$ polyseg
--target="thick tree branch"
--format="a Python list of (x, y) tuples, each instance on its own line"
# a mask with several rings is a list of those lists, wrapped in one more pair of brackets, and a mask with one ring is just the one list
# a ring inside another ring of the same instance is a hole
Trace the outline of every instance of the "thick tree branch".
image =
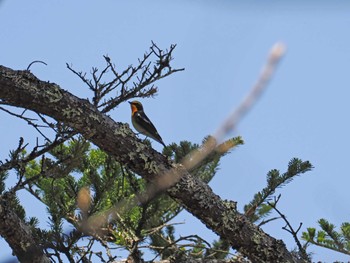
[(31, 231), (28, 226), (23, 223), (23, 222), (17, 215), (13, 209), (11, 200), (12, 196), (8, 194), (0, 196), (0, 234), (8, 243), (17, 257), (20, 262), (25, 263), (30, 263), (34, 262), (41, 263), (49, 263), (50, 261), (44, 253), (42, 248), (38, 246), (37, 242), (34, 239)]
[(198, 179), (194, 178), (179, 164), (170, 163), (165, 157), (137, 139), (127, 124), (116, 122), (107, 116), (101, 113), (91, 104), (86, 100), (80, 99), (53, 83), (41, 81), (28, 71), (15, 71), (0, 65), (0, 99), (3, 103), (32, 110), (38, 113), (47, 115), (69, 126), (122, 163), (126, 165), (134, 172), (140, 175), (149, 182), (156, 182), (158, 178), (171, 174), (179, 175), (179, 181), (168, 190), (168, 194), (185, 206), (187, 210), (202, 221), (205, 225), (223, 238), (229, 241), (232, 247), (246, 256), (253, 262), (303, 262), (294, 258), (286, 248), (284, 243), (271, 237), (254, 225), (243, 215), (236, 211), (235, 202), (226, 202), (212, 192), (210, 187)]

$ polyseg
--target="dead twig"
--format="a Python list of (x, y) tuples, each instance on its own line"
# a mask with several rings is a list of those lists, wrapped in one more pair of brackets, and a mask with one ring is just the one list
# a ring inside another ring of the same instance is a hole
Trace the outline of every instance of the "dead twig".
[(28, 66), (26, 70), (29, 71), (31, 66), (35, 63), (41, 63), (47, 66), (47, 63), (46, 63), (42, 61), (36, 60), (32, 62), (28, 65)]
[(300, 223), (298, 229), (296, 230), (292, 227), (290, 223), (287, 219), (286, 216), (279, 211), (276, 206), (279, 200), (280, 200), (281, 194), (279, 194), (277, 198), (275, 197), (273, 203), (269, 202), (266, 203), (271, 206), (279, 215), (285, 222), (286, 224), (287, 225), (281, 228), (283, 229), (290, 233), (293, 237), (296, 243), (299, 250), (299, 252), (302, 258), (309, 262), (311, 262), (309, 257), (305, 249), (301, 244), (297, 236), (298, 233), (302, 226), (302, 223)]
[[(107, 113), (116, 107), (121, 103), (126, 101), (131, 98), (142, 97), (144, 98), (153, 96), (157, 92), (157, 88), (152, 84), (156, 81), (166, 77), (176, 72), (185, 70), (183, 68), (175, 69), (170, 66), (170, 62), (172, 59), (172, 53), (177, 45), (171, 45), (169, 49), (170, 50), (162, 51), (153, 41), (149, 51), (145, 53), (141, 59), (138, 59), (138, 65), (136, 66), (130, 65), (119, 74), (115, 64), (113, 64), (111, 58), (106, 55), (104, 57), (107, 64), (105, 68), (100, 73), (97, 68), (93, 68), (91, 73), (92, 79), (87, 78), (87, 74), (80, 71), (75, 70), (67, 63), (67, 68), (80, 78), (89, 88), (94, 94), (92, 100), (95, 107), (100, 109), (101, 113)], [(107, 74), (111, 72), (112, 79), (108, 81), (103, 81), (111, 76)], [(153, 57), (157, 58), (156, 62), (148, 61)]]

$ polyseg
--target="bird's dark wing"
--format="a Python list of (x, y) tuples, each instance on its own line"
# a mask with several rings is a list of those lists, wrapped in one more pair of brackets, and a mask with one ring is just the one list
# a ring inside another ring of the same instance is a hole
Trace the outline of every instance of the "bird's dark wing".
[(156, 128), (146, 115), (139, 112), (136, 112), (135, 115), (136, 121), (144, 128), (148, 131), (153, 132), (157, 132)]
[(144, 112), (137, 112), (134, 114), (135, 120), (143, 129), (144, 130), (139, 132), (146, 134), (145, 135), (154, 139), (159, 142), (165, 146), (165, 145), (161, 137), (158, 133), (154, 125), (153, 124)]

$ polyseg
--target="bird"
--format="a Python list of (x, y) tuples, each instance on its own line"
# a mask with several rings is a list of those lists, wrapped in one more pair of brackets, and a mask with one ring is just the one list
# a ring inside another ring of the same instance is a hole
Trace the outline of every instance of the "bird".
[(144, 135), (153, 139), (161, 144), (165, 147), (167, 147), (166, 146), (158, 132), (153, 124), (150, 120), (145, 113), (143, 109), (143, 105), (138, 101), (134, 100), (134, 101), (129, 102), (129, 103), (131, 107), (131, 117), (132, 123), (135, 129), (140, 133)]

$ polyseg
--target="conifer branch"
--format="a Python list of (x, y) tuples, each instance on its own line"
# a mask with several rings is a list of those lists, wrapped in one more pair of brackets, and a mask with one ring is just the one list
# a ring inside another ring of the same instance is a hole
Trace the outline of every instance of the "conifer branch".
[(290, 159), (286, 173), (281, 174), (277, 169), (270, 170), (267, 175), (267, 186), (260, 191), (256, 195), (255, 193), (253, 200), (249, 204), (244, 207), (245, 215), (247, 216), (254, 222), (268, 215), (270, 206), (263, 205), (271, 199), (277, 188), (279, 188), (287, 184), (293, 180), (293, 178), (311, 170), (313, 167), (309, 161), (303, 161), (297, 158)]
[(307, 232), (303, 232), (302, 239), (307, 241), (306, 245), (311, 244), (329, 249), (348, 255), (350, 255), (350, 223), (346, 222), (342, 223), (339, 231), (335, 231), (335, 225), (332, 224), (325, 219), (320, 219), (318, 222), (322, 230), (317, 231), (317, 234), (315, 228), (307, 228)]

